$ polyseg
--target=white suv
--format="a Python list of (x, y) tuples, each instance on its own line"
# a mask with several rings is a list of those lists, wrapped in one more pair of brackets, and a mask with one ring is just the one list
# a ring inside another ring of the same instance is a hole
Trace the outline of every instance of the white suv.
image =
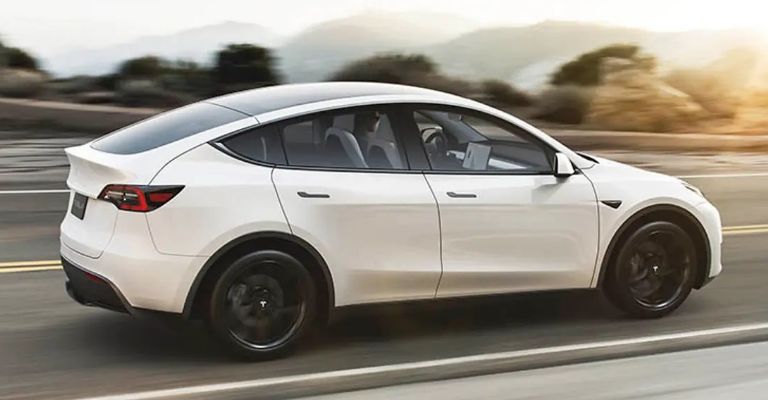
[(603, 288), (612, 302), (628, 313), (640, 317), (660, 317), (679, 307), (693, 288), (699, 288), (720, 273), (721, 226), (718, 212), (697, 189), (677, 179), (574, 152), (533, 127), (499, 110), (453, 95), (414, 87), (368, 83), (321, 83), (270, 87), (223, 96), (164, 113), (67, 151), (71, 167), (67, 183), (72, 191), (69, 210), (61, 226), (61, 253), (70, 295), (78, 302), (133, 313), (149, 310), (205, 319), (228, 348), (251, 358), (269, 358), (286, 352), (315, 323), (324, 321), (339, 307), (357, 304), (573, 288)]

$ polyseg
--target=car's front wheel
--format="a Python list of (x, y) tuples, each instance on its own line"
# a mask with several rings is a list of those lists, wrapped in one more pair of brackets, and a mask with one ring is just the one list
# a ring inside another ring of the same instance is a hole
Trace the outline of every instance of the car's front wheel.
[(669, 314), (681, 305), (691, 292), (694, 282), (697, 257), (694, 244), (689, 234), (676, 224), (664, 221), (656, 221), (640, 226), (628, 235), (621, 243), (607, 273), (604, 287), (606, 295), (612, 303), (629, 315), (642, 318), (656, 318)]
[(217, 281), (210, 296), (207, 322), (212, 331), (228, 349), (241, 356), (254, 360), (270, 359), (281, 356), (291, 350), (310, 327), (315, 314), (315, 288), (310, 274), (297, 259), (286, 253), (270, 250), (262, 250), (241, 256), (230, 264)]

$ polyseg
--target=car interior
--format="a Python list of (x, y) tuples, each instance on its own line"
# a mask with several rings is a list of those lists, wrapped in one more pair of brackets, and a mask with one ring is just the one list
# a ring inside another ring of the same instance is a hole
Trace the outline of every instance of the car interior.
[(367, 111), (353, 114), (321, 117), (283, 127), (282, 132), (289, 164), (303, 166), (318, 166), (375, 169), (407, 169), (402, 149), (398, 145), (388, 115), (374, 111)]
[(538, 172), (552, 172), (552, 166), (549, 151), (511, 131), (491, 122), (481, 119), (450, 112), (427, 110), (414, 112), (414, 118), (419, 128), (432, 168), (438, 170), (461, 171), (484, 170)]

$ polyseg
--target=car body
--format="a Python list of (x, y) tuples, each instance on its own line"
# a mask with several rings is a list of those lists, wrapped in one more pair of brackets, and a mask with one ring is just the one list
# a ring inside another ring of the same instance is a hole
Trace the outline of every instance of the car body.
[[(205, 310), (219, 279), (234, 259), (257, 250), (274, 250), (293, 258), (286, 263), (304, 266), (312, 282), (312, 312), (324, 317), (339, 307), (361, 304), (546, 290), (599, 288), (612, 279), (609, 273), (623, 243), (643, 224), (664, 221), (680, 228), (680, 234), (663, 227), (671, 239), (657, 236), (637, 248), (655, 250), (656, 257), (638, 276), (659, 270), (659, 260), (678, 251), (663, 244), (675, 240), (692, 249), (679, 263), (686, 264), (684, 298), (692, 287), (699, 288), (721, 272), (720, 249), (722, 238), (719, 214), (698, 190), (676, 178), (574, 152), (534, 127), (508, 114), (478, 102), (432, 90), (390, 84), (339, 82), (275, 86), (225, 95), (161, 114), (89, 143), (66, 150), (71, 167), (67, 183), (71, 190), (70, 209), (61, 226), (61, 253), (71, 295), (80, 302), (133, 313), (148, 310), (193, 317), (209, 315)], [(677, 300), (657, 310), (633, 310), (641, 316), (659, 316), (679, 306)], [(643, 256), (634, 254), (624, 260), (636, 270)]]

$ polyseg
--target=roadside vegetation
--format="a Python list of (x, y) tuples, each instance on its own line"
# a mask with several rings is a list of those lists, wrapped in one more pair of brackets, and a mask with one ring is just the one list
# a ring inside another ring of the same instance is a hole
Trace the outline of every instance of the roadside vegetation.
[[(563, 64), (552, 73), (547, 86), (529, 92), (523, 91), (507, 80), (495, 78), (473, 80), (451, 75), (442, 71), (439, 65), (425, 55), (401, 53), (379, 54), (348, 63), (326, 78), (331, 81), (365, 81), (407, 84), (453, 93), (512, 111), (520, 116), (559, 126), (593, 129), (648, 131), (711, 131), (715, 132), (756, 131), (768, 126), (768, 120), (762, 111), (768, 103), (768, 91), (750, 89), (749, 72), (757, 63), (756, 54), (748, 49), (736, 49), (708, 65), (695, 69), (673, 69), (660, 72), (657, 59), (634, 44), (615, 44), (582, 54)], [(270, 49), (245, 43), (227, 45), (213, 55), (211, 63), (205, 65), (183, 60), (169, 60), (150, 55), (125, 60), (119, 64), (113, 73), (101, 76), (80, 76), (52, 79), (41, 67), (41, 63), (32, 55), (22, 49), (5, 46), (0, 41), (0, 96), (93, 104), (106, 104), (132, 107), (171, 108), (223, 93), (283, 83), (279, 62)]]

